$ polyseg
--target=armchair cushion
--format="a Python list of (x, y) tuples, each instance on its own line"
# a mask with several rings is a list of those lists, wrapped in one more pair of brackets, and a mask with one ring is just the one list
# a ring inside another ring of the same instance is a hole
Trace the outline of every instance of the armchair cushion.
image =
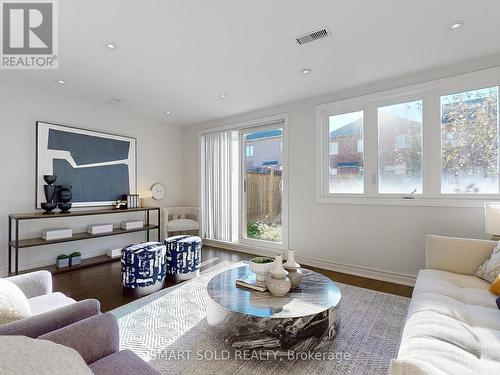
[(0, 335), (21, 335), (36, 338), (42, 335), (95, 315), (100, 314), (100, 304), (98, 300), (92, 299), (88, 299), (50, 311), (29, 317), (28, 318), (0, 325)]
[(194, 220), (190, 219), (174, 219), (167, 222), (167, 228), (169, 232), (184, 231), (198, 230), (199, 228), (199, 223)]
[(91, 371), (77, 352), (71, 349), (48, 341), (40, 340), (35, 340), (27, 337), (19, 336), (0, 336), (0, 348), (2, 348), (2, 354), (0, 357), (0, 374), (30, 375), (34, 374), (41, 375), (64, 375), (68, 374), (77, 375), (92, 375)]
[(28, 300), (29, 306), (30, 304), (32, 314), (35, 315), (47, 312), (75, 303), (76, 301), (59, 292), (54, 292), (56, 293), (52, 293), (35, 297)]
[(102, 358), (112, 354), (119, 350), (119, 332), (117, 320), (111, 313), (107, 313), (88, 318), (48, 333), (38, 338), (51, 341), (77, 350), (88, 365)]
[(4, 279), (0, 279), (0, 324), (8, 323), (29, 317), (32, 314), (28, 300), (19, 287), (10, 281)]
[(7, 278), (5, 279), (17, 285), (22, 291), (28, 299), (38, 296), (47, 294), (52, 293), (52, 276), (50, 272), (42, 270)]

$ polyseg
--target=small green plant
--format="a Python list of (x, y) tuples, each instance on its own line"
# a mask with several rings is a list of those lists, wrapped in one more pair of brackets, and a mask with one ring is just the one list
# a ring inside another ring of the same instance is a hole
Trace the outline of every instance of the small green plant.
[(70, 254), (69, 257), (80, 257), (81, 255), (81, 253), (79, 252), (74, 252)]
[(272, 263), (273, 261), (272, 259), (268, 258), (255, 258), (251, 260), (254, 263), (259, 264), (263, 264)]
[(263, 231), (262, 224), (262, 223), (256, 220), (250, 220), (247, 224), (247, 236), (250, 238), (259, 238)]
[(61, 254), (57, 256), (57, 259), (60, 260), (65, 259), (69, 259), (70, 256), (65, 254)]

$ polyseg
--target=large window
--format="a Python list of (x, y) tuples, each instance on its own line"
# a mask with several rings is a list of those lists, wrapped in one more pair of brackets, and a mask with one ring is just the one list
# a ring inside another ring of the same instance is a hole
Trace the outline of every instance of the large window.
[(378, 173), (379, 177), (378, 192), (383, 193), (422, 193), (422, 100), (387, 106), (378, 108)]
[(441, 189), (443, 193), (450, 194), (485, 194), (498, 193), (498, 173), (499, 169), (498, 156), (498, 87), (493, 87), (443, 96), (441, 98), (441, 133), (442, 155), (442, 180)]
[(330, 148), (329, 149), (329, 189), (330, 193), (353, 194), (358, 194), (363, 193), (364, 189), (363, 154), (363, 111), (334, 115), (329, 117), (329, 127), (328, 131)]
[(500, 157), (499, 142), (500, 134), (498, 112), (499, 103), (500, 67), (491, 70), (473, 73), (319, 105), (316, 108), (316, 138), (319, 145), (317, 153), (317, 196), (319, 202), (345, 203), (480, 206), (484, 200), (500, 199)]

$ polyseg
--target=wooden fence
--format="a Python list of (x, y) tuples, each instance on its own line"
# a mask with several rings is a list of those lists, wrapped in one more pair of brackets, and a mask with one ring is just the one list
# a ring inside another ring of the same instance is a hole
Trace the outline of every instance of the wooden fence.
[(281, 172), (270, 169), (264, 172), (247, 172), (246, 176), (247, 182), (247, 214), (248, 220), (258, 220), (263, 222), (269, 224), (281, 216), (281, 202), (282, 204), (280, 184), (282, 179)]

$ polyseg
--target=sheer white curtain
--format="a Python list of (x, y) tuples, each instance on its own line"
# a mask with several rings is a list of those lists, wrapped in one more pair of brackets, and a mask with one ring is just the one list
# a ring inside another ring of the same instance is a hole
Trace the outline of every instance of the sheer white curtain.
[(202, 192), (201, 196), (202, 200), (203, 234), (205, 238), (228, 242), (234, 241), (237, 237), (237, 227), (238, 223), (237, 212), (238, 192), (237, 188), (238, 180), (238, 137), (236, 132), (227, 131), (201, 136)]

